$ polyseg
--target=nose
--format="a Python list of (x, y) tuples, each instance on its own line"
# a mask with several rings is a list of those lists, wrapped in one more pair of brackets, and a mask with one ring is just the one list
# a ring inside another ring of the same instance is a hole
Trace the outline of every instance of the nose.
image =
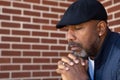
[(76, 39), (75, 34), (73, 30), (69, 29), (67, 33), (67, 37), (68, 43), (70, 41), (74, 41)]

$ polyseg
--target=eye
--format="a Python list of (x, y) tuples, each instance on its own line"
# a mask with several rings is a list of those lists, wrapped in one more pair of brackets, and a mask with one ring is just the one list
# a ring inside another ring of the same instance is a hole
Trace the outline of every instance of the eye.
[(68, 27), (64, 27), (63, 29), (64, 31), (68, 31)]
[(83, 28), (82, 26), (75, 26), (74, 28), (75, 30), (79, 30)]

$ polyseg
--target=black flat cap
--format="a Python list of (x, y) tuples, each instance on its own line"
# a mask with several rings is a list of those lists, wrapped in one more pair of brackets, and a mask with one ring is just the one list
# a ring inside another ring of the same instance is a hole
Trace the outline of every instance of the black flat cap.
[(62, 28), (68, 25), (75, 25), (91, 20), (105, 20), (106, 22), (107, 18), (107, 14), (105, 9), (101, 3), (99, 1), (95, 0), (78, 0), (75, 2), (67, 9), (62, 18), (58, 23), (56, 26), (56, 28)]

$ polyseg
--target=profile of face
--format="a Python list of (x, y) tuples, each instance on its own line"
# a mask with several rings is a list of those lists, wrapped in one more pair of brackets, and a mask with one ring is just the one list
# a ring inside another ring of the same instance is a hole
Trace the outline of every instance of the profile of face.
[(100, 24), (100, 21), (96, 20), (90, 20), (90, 21), (77, 25), (70, 25), (65, 27), (65, 28), (67, 31), (67, 36), (66, 36), (68, 41), (69, 47), (70, 47), (72, 51), (76, 51), (79, 52), (84, 50), (87, 54), (89, 56), (94, 56), (96, 55), (96, 51), (100, 43), (100, 36), (104, 34), (104, 31), (101, 32), (102, 28), (101, 25), (102, 27), (102, 21)]

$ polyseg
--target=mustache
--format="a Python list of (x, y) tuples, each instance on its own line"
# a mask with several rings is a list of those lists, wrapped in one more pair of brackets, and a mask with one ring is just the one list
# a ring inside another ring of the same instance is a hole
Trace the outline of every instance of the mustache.
[(70, 47), (75, 46), (82, 48), (83, 48), (82, 45), (82, 44), (74, 42), (68, 42), (68, 46)]
[(89, 57), (88, 56), (86, 52), (83, 48), (81, 44), (80, 43), (72, 42), (68, 42), (69, 47), (75, 47), (73, 46), (78, 47), (82, 50), (80, 52), (72, 51), (72, 55), (73, 53), (77, 58), (81, 58), (80, 57), (85, 60)]

